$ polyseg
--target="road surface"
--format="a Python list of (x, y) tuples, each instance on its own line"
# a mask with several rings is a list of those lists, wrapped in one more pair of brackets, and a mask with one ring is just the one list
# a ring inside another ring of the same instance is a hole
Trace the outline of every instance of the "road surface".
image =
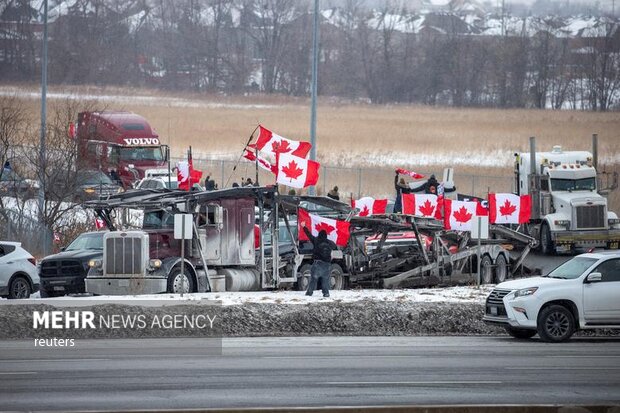
[(521, 341), (505, 337), (293, 337), (289, 338), (247, 338), (225, 339), (221, 355), (204, 355), (200, 350), (204, 341), (200, 339), (87, 340), (77, 340), (75, 349), (36, 349), (31, 341), (0, 341), (0, 397), (2, 410), (46, 409), (61, 410), (84, 409), (132, 409), (224, 407), (405, 405), (414, 404), (583, 404), (620, 403), (620, 340), (577, 338), (566, 344), (546, 344), (535, 340)]

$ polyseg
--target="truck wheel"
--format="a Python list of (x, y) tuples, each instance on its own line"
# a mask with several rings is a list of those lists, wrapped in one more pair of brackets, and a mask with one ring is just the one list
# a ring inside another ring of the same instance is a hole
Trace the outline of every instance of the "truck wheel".
[(507, 277), (508, 272), (508, 268), (507, 261), (504, 255), (500, 254), (496, 259), (495, 274), (495, 280), (496, 284), (498, 284), (505, 281)]
[(343, 290), (345, 287), (345, 279), (342, 268), (337, 264), (331, 264), (330, 290)]
[(485, 255), (481, 258), (480, 265), (480, 279), (481, 284), (489, 284), (493, 282), (492, 260), (489, 255)]
[(300, 291), (305, 291), (307, 290), (310, 278), (311, 269), (311, 265), (309, 264), (305, 264), (300, 267), (298, 271), (297, 286), (297, 290)]
[(548, 224), (543, 224), (541, 228), (540, 235), (540, 242), (541, 252), (546, 255), (551, 255), (555, 253), (555, 247), (551, 238), (550, 230)]
[[(174, 267), (170, 273), (168, 277), (167, 286), (167, 292), (176, 294), (194, 292), (194, 285), (193, 278), (186, 269), (184, 274), (181, 273), (181, 267)], [(183, 285), (183, 279), (185, 280)]]
[(518, 339), (529, 339), (531, 338), (537, 333), (536, 330), (526, 329), (521, 329), (510, 327), (505, 327), (506, 332), (511, 336)]
[(541, 339), (546, 342), (563, 342), (569, 339), (575, 331), (575, 324), (573, 315), (566, 307), (559, 305), (552, 305), (543, 309), (540, 313), (537, 320), (537, 330)]
[(9, 285), (9, 292), (8, 299), (20, 299), (29, 298), (31, 294), (32, 290), (31, 289), (30, 284), (27, 279), (22, 276), (15, 276), (11, 281)]

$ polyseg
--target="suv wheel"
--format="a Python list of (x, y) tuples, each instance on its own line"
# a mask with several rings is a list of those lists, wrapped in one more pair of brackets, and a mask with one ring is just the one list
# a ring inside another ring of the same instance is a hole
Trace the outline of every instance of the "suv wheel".
[(15, 276), (11, 281), (9, 285), (9, 294), (8, 299), (20, 299), (29, 298), (32, 292), (29, 282), (22, 276)]
[(566, 307), (559, 305), (552, 305), (543, 309), (538, 316), (537, 325), (537, 330), (541, 339), (546, 342), (562, 342), (566, 341), (571, 337), (575, 330), (575, 324), (573, 315)]
[(511, 336), (518, 339), (529, 339), (535, 335), (537, 333), (536, 330), (525, 329), (521, 329), (510, 327), (505, 327), (506, 332)]

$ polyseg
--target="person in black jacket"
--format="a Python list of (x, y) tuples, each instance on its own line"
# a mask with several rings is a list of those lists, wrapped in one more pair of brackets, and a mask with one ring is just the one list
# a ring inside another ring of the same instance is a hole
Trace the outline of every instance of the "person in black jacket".
[(397, 170), (394, 180), (394, 184), (396, 192), (395, 202), (393, 210), (394, 213), (402, 213), (402, 193), (411, 193), (411, 189), (409, 187), (405, 182), (404, 178), (399, 178), (399, 173)]
[(335, 243), (327, 238), (327, 234), (325, 230), (321, 230), (316, 238), (306, 226), (305, 222), (301, 223), (303, 230), (313, 245), (313, 264), (311, 268), (311, 275), (306, 295), (311, 296), (316, 288), (319, 279), (321, 279), (322, 292), (324, 297), (329, 297), (329, 290), (331, 274), (331, 252), (337, 248)]

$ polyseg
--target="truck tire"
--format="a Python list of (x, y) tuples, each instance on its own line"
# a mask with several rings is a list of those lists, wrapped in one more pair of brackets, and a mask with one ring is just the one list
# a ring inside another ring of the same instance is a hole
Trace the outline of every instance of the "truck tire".
[(489, 255), (485, 255), (481, 258), (480, 265), (480, 284), (491, 284), (493, 281), (493, 274), (492, 261)]
[(541, 252), (546, 255), (551, 255), (555, 254), (555, 247), (553, 242), (551, 238), (550, 230), (548, 224), (542, 224), (540, 232), (540, 244)]
[(495, 283), (498, 284), (505, 281), (508, 275), (508, 264), (506, 259), (503, 254), (499, 254), (496, 259), (495, 266)]
[(194, 292), (194, 282), (193, 278), (186, 268), (185, 270), (185, 274), (181, 274), (181, 267), (175, 266), (172, 270), (168, 276), (167, 285), (167, 293), (181, 294), (183, 276), (185, 279), (185, 287), (182, 293), (187, 293)]
[(505, 329), (508, 334), (514, 338), (521, 339), (529, 339), (533, 337), (537, 332), (536, 330), (526, 329), (522, 329), (511, 327), (505, 327)]
[(571, 337), (575, 330), (575, 323), (573, 315), (566, 307), (559, 305), (551, 305), (544, 308), (539, 314), (537, 321), (537, 331), (542, 341), (556, 343), (567, 341)]
[(298, 273), (297, 283), (296, 283), (298, 292), (299, 291), (305, 291), (307, 290), (310, 278), (311, 269), (311, 265), (309, 264), (304, 264), (299, 268)]
[(332, 264), (331, 267), (330, 290), (341, 290), (345, 289), (345, 279), (342, 268), (337, 264)]

